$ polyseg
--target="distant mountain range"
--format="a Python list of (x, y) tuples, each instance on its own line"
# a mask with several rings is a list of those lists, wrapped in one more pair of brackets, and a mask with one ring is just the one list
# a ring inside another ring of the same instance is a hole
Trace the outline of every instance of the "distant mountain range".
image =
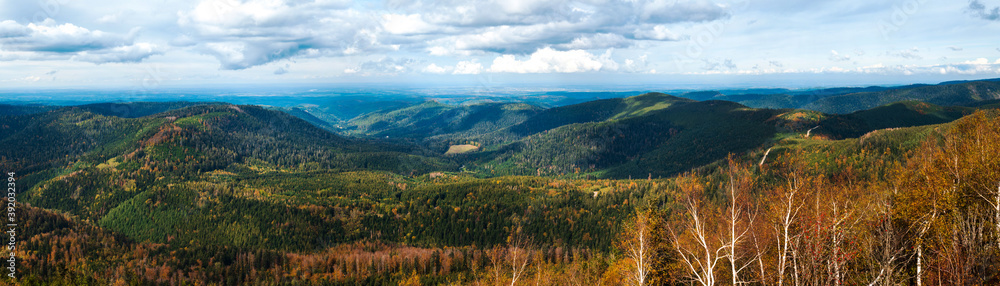
[(685, 93), (679, 96), (698, 100), (724, 100), (737, 102), (754, 108), (789, 108), (806, 109), (828, 113), (844, 114), (902, 101), (920, 101), (944, 106), (973, 104), (980, 101), (1000, 99), (1000, 78), (975, 81), (955, 81), (932, 85), (911, 85), (896, 87), (836, 88), (800, 91), (782, 90), (771, 90), (767, 93), (755, 93), (751, 91), (706, 91)]

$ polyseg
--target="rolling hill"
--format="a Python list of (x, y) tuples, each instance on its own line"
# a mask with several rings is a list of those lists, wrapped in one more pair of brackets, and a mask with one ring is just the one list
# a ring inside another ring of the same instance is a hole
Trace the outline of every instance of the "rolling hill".
[[(777, 113), (773, 110), (754, 110), (732, 102), (718, 101), (695, 102), (657, 94), (629, 98), (622, 101), (642, 103), (624, 108), (607, 108), (608, 104), (596, 104), (606, 109), (595, 112), (583, 112), (586, 120), (604, 119), (596, 122), (572, 123), (545, 130), (549, 125), (541, 125), (529, 130), (537, 132), (518, 141), (497, 149), (481, 156), (475, 165), (492, 174), (543, 174), (552, 175), (590, 173), (600, 176), (617, 178), (655, 176), (667, 176), (721, 159), (730, 152), (738, 153), (757, 147), (774, 136), (776, 128), (766, 121)], [(564, 110), (578, 110), (589, 105), (567, 106)]]
[[(625, 262), (615, 248), (636, 209), (655, 208), (663, 218), (678, 219), (686, 184), (705, 180), (691, 195), (704, 194), (706, 203), (724, 204), (731, 158), (748, 166), (739, 176), (753, 180), (751, 193), (766, 197), (789, 181), (786, 170), (804, 170), (795, 177), (811, 184), (846, 182), (841, 185), (805, 185), (833, 196), (853, 186), (868, 193), (883, 189), (882, 181), (895, 178), (926, 155), (913, 152), (939, 140), (951, 140), (995, 126), (996, 112), (975, 112), (995, 106), (995, 102), (949, 107), (914, 101), (899, 102), (847, 114), (831, 114), (808, 110), (751, 108), (738, 103), (717, 100), (697, 101), (655, 93), (546, 109), (520, 104), (445, 105), (431, 102), (362, 115), (366, 132), (347, 138), (280, 110), (251, 105), (143, 103), (128, 113), (112, 105), (66, 107), (40, 113), (0, 116), (0, 167), (17, 171), (27, 229), (19, 255), (41, 267), (24, 268), (25, 284), (177, 284), (207, 282), (225, 284), (395, 285), (414, 280), (427, 284), (479, 282), (490, 260), (521, 236), (530, 238), (536, 277), (607, 277)], [(491, 141), (479, 151), (445, 156), (426, 142)], [(385, 140), (386, 133), (413, 140)], [(969, 178), (987, 173), (970, 168)], [(770, 150), (766, 164), (756, 164)]]
[(803, 109), (836, 114), (845, 114), (903, 101), (920, 101), (943, 106), (968, 105), (981, 101), (1000, 98), (1000, 82), (996, 78), (972, 81), (956, 81), (944, 82), (934, 85), (922, 84), (888, 87), (875, 86), (867, 87), (849, 87), (799, 90), (776, 89), (764, 90), (756, 89), (738, 90), (702, 91), (682, 93), (680, 97), (702, 101), (707, 100), (722, 100), (736, 102), (753, 108), (792, 109)]
[(521, 123), (535, 115), (543, 109), (538, 107), (521, 103), (485, 103), (469, 105), (448, 105), (439, 103), (435, 101), (428, 101), (420, 104), (398, 109), (369, 113), (348, 121), (342, 132), (348, 135), (361, 135), (374, 137), (433, 138), (440, 140), (447, 140), (458, 137), (467, 138), (491, 132)]
[(957, 106), (945, 107), (916, 101), (901, 102), (848, 114), (830, 114), (798, 109), (757, 109), (726, 101), (695, 101), (662, 94), (647, 94), (623, 99), (609, 99), (548, 109), (522, 123), (473, 139), (490, 144), (482, 152), (459, 156), (468, 160), (466, 166), (483, 175), (547, 175), (564, 176), (583, 175), (613, 178), (657, 176), (670, 176), (721, 160), (729, 153), (740, 154), (767, 147), (784, 138), (811, 136), (832, 139), (856, 138), (874, 130), (945, 123), (975, 112), (975, 108)]
[(949, 83), (935, 85), (908, 87), (881, 91), (852, 93), (828, 97), (806, 104), (802, 108), (823, 112), (843, 114), (872, 108), (891, 103), (903, 101), (919, 101), (944, 106), (972, 104), (979, 101), (1000, 99), (1000, 82), (989, 80)]

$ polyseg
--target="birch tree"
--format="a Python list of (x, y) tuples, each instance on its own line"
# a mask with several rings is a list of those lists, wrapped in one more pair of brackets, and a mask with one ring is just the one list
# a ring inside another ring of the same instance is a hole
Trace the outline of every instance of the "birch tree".
[(788, 180), (787, 187), (777, 193), (778, 201), (774, 203), (777, 205), (776, 212), (777, 217), (773, 225), (776, 238), (775, 240), (777, 251), (776, 258), (776, 267), (775, 271), (776, 275), (776, 285), (782, 286), (785, 282), (786, 272), (789, 268), (794, 249), (794, 245), (798, 235), (794, 229), (800, 211), (804, 205), (799, 199), (800, 187), (798, 177), (794, 175)]
[(719, 233), (718, 224), (710, 221), (716, 217), (713, 208), (702, 199), (702, 187), (694, 177), (683, 177), (678, 179), (678, 184), (685, 195), (684, 212), (676, 225), (671, 225), (669, 229), (672, 244), (680, 262), (686, 271), (686, 275), (692, 281), (703, 286), (717, 285), (718, 280), (715, 274), (715, 270), (719, 263), (723, 259), (726, 246), (722, 239), (718, 239), (715, 235)]
[(624, 240), (622, 243), (622, 247), (625, 252), (626, 257), (630, 260), (632, 268), (628, 276), (628, 280), (633, 285), (645, 286), (650, 271), (652, 259), (652, 253), (653, 248), (651, 244), (652, 238), (649, 231), (650, 223), (649, 213), (637, 211), (633, 221), (626, 226), (626, 230), (623, 232)]
[(756, 211), (752, 211), (751, 200), (748, 193), (753, 184), (752, 180), (742, 167), (730, 157), (729, 162), (729, 177), (728, 185), (729, 201), (726, 211), (725, 221), (727, 226), (724, 249), (725, 257), (729, 264), (731, 285), (738, 285), (750, 283), (741, 279), (740, 272), (749, 267), (760, 257), (760, 253), (752, 259), (746, 259), (747, 255), (741, 246), (748, 238), (748, 234), (752, 229), (753, 223), (756, 217)]

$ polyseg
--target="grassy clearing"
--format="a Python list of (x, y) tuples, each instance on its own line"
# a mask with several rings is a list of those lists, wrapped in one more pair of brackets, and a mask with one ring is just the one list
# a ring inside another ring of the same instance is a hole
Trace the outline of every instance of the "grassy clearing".
[(460, 154), (472, 152), (476, 151), (480, 148), (479, 147), (472, 145), (462, 144), (464, 145), (451, 145), (445, 154), (447, 155), (454, 154)]

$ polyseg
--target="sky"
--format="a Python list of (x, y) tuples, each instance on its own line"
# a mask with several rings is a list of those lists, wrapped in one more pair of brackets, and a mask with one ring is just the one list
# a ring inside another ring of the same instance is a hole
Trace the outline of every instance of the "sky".
[(448, 1), (256, 0), (130, 1), (108, 0), (0, 0), (0, 88), (124, 87), (154, 89), (159, 87), (288, 84), (393, 84), (431, 86), (473, 85), (490, 86), (517, 85), (682, 85), (687, 84), (803, 87), (849, 85), (897, 84), (1000, 77), (1000, 0), (851, 0), (829, 1), (801, 0), (565, 0), (543, 1), (520, 0)]

